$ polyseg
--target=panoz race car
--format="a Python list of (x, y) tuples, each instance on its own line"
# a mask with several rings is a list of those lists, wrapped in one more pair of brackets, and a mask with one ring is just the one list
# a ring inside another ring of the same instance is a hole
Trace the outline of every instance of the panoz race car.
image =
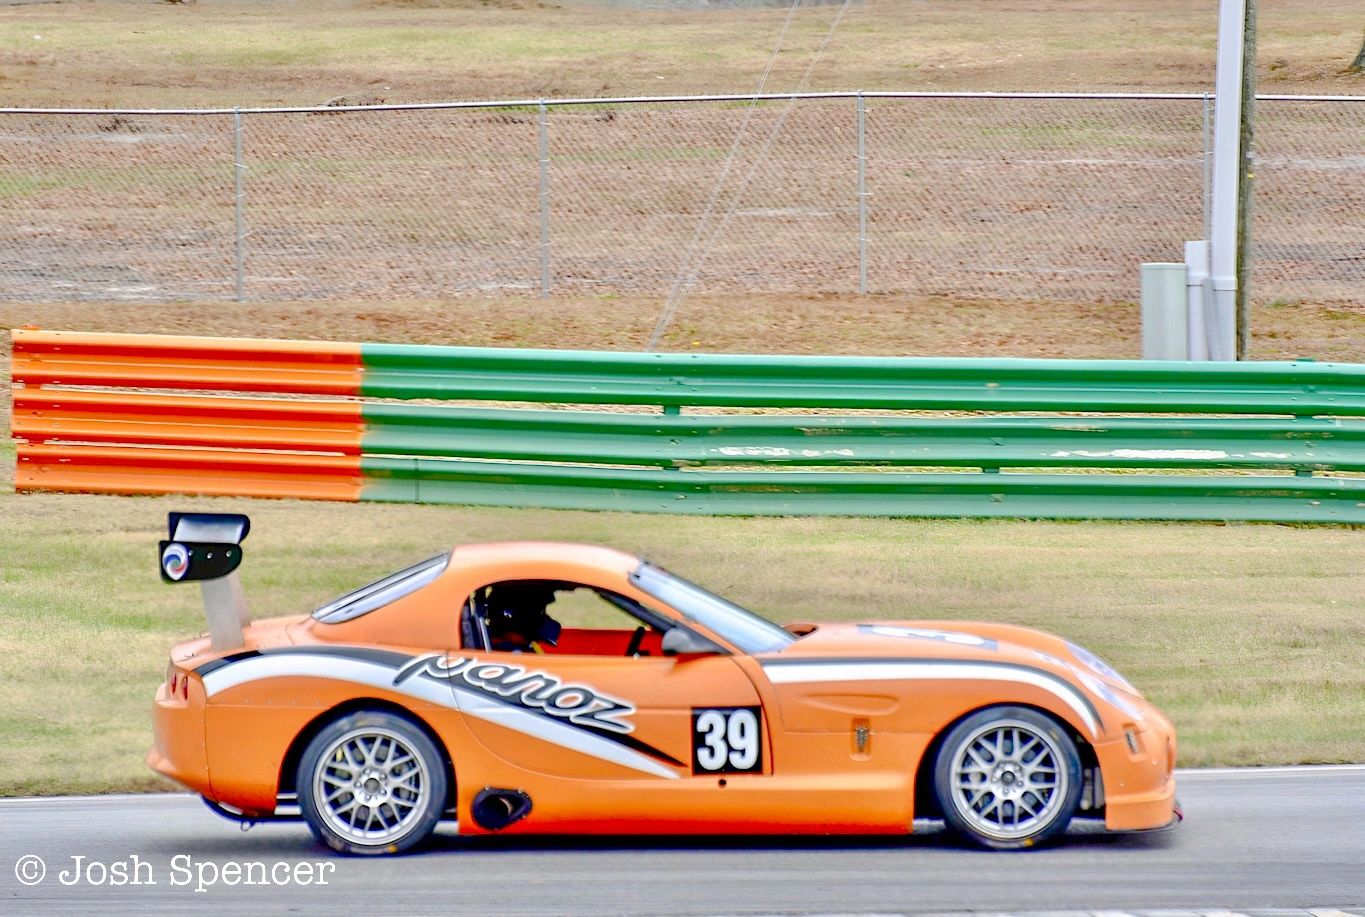
[(1175, 739), (1171, 723), (1114, 670), (1088, 651), (1055, 636), (1013, 626), (948, 621), (774, 624), (647, 561), (605, 547), (535, 542), (460, 545), (350, 592), (305, 615), (249, 622), (236, 575), (249, 522), (244, 515), (174, 514), (160, 554), (163, 579), (202, 582), (210, 634), (175, 646), (156, 700), (151, 768), (203, 795), (215, 812), (243, 821), (263, 821), (297, 810), (319, 840), (344, 853), (400, 853), (427, 838), (443, 818), (456, 821), (459, 833), (886, 834), (910, 832), (915, 818), (942, 818), (950, 828), (985, 847), (1021, 849), (1055, 836), (1076, 816), (1099, 818), (1110, 831), (1156, 829), (1178, 821), (1174, 779)]

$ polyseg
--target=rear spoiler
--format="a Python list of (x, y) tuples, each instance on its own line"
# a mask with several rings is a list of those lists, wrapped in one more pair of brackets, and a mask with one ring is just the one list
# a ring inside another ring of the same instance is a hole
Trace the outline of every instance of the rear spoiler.
[(160, 574), (163, 581), (170, 583), (194, 581), (200, 582), (213, 652), (231, 651), (245, 646), (243, 629), (251, 620), (237, 571), (243, 556), (240, 545), (250, 530), (250, 519), (243, 514), (199, 513), (171, 512), (168, 517), (168, 540), (159, 541)]

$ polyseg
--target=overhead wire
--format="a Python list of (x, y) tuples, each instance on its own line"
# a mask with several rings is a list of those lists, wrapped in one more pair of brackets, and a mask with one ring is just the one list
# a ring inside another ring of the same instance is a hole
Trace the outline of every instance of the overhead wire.
[(781, 50), (793, 20), (802, 0), (793, 0), (789, 8), (768, 60), (748, 105), (714, 186), (685, 253), (680, 270), (666, 298), (664, 307), (646, 349), (652, 351), (675, 310), (675, 303), (689, 274), (689, 270), (718, 200), (730, 173), (751, 119)]
[[(795, 95), (804, 92), (817, 65), (850, 6), (852, 0), (844, 0), (803, 73), (798, 85), (775, 121), (751, 166), (729, 200), (729, 204), (720, 223), (697, 250), (696, 241), (704, 234), (716, 201), (727, 177), (757, 101), (756, 97), (752, 99), (708, 204), (699, 223), (681, 270), (675, 281), (646, 347), (647, 352), (654, 350), (686, 298), (700, 273), (711, 247), (727, 228), (745, 191), (761, 166), (797, 101)], [(802, 0), (794, 0), (781, 34), (760, 82), (760, 89), (770, 73), (792, 18)]]

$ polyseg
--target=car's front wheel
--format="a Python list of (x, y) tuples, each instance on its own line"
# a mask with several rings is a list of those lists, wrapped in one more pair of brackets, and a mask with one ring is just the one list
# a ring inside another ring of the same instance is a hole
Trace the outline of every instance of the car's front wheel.
[(1081, 762), (1074, 740), (1054, 720), (1030, 708), (1007, 706), (985, 709), (966, 718), (949, 732), (941, 746), (935, 767), (935, 790), (948, 827), (978, 844), (995, 849), (1017, 849), (1035, 845), (1063, 831), (1074, 815), (1082, 788)]
[(447, 778), (442, 756), (426, 733), (407, 719), (387, 712), (366, 711), (344, 716), (322, 729), (305, 748), (297, 776), (298, 797), (303, 816), (317, 838), (339, 852), (364, 855), (403, 852), (427, 838), (434, 830), (442, 814), (447, 794)]

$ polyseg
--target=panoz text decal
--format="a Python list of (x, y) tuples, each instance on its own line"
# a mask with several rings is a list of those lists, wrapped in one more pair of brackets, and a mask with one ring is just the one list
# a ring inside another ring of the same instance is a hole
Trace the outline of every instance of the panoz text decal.
[(394, 681), (395, 686), (415, 675), (452, 683), (565, 720), (578, 726), (624, 734), (633, 732), (633, 724), (620, 718), (636, 713), (634, 705), (602, 694), (584, 685), (565, 684), (555, 676), (542, 672), (530, 671), (520, 666), (497, 662), (489, 663), (466, 657), (452, 660), (440, 654), (430, 654), (416, 658), (399, 670)]

